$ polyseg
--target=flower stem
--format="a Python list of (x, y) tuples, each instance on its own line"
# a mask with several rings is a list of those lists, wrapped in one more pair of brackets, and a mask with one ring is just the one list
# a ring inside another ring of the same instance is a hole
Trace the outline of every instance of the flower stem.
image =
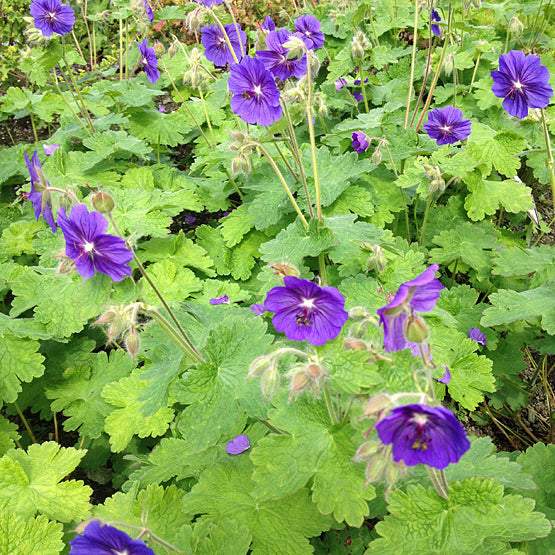
[(472, 89), (480, 62), (482, 52), (480, 51), (479, 50), (478, 55), (477, 60), (476, 60), (472, 77), (468, 92), (470, 93)]
[(431, 194), (428, 199), (422, 223), (420, 240), (418, 245), (422, 246), (424, 238), (429, 211), (432, 204), (434, 195), (432, 194)]
[(65, 54), (61, 56), (65, 64), (66, 68), (75, 90), (80, 101), (82, 105), (84, 114), (87, 121), (93, 134), (95, 133), (95, 130), (91, 120), (83, 98), (81, 94), (80, 89), (77, 85), (75, 78), (67, 60)]
[(417, 43), (418, 23), (418, 19), (419, 11), (418, 2), (415, 2), (415, 7), (413, 37), (413, 47), (411, 61), (411, 68), (409, 84), (409, 88), (407, 100), (407, 105), (406, 110), (404, 127), (405, 129), (408, 127), (408, 123), (411, 101), (412, 94), (413, 88), (413, 83), (415, 70), (416, 52)]
[(306, 228), (308, 228), (308, 223), (295, 200), (289, 187), (277, 165), (272, 157), (263, 146), (259, 143), (257, 147), (263, 154), (269, 162), (274, 170), (274, 171), (282, 184), (295, 210)]
[(369, 105), (368, 105), (366, 89), (364, 81), (364, 77), (362, 63), (363, 62), (359, 63), (359, 74), (361, 82), (361, 86), (363, 95), (363, 99), (365, 107), (366, 113), (369, 113)]
[(322, 286), (325, 287), (328, 285), (327, 278), (327, 274), (325, 262), (325, 256), (324, 252), (320, 252), (318, 256), (319, 263), (320, 277), (322, 282)]
[(312, 88), (311, 61), (313, 53), (312, 50), (306, 49), (307, 59), (307, 79), (308, 85), (307, 108), (308, 125), (309, 131), (312, 156), (313, 174), (314, 178), (315, 194), (316, 198), (315, 199), (317, 211), (317, 216), (318, 220), (322, 221), (322, 215), (320, 193), (318, 170), (316, 154), (316, 149), (314, 127), (312, 115)]
[(109, 213), (108, 217), (114, 229), (119, 236), (126, 241), (126, 245), (133, 254), (133, 259), (142, 275), (152, 288), (176, 326), (185, 342), (189, 347), (192, 358), (199, 362), (205, 362), (204, 359), (196, 349), (178, 320), (161, 293), (148, 274), (129, 243), (122, 234), (117, 225), (111, 213)]
[(123, 79), (123, 21), (121, 18), (119, 21), (119, 56), (120, 68), (119, 66), (120, 72), (120, 81), (124, 80)]
[(551, 143), (544, 109), (541, 109), (542, 124), (546, 145), (547, 159), (548, 167), (550, 174), (550, 179), (552, 191), (554, 208), (555, 206), (555, 180), (554, 161), (552, 152), (551, 147)]
[(429, 476), (438, 494), (443, 498), (448, 499), (448, 494), (446, 490), (440, 480), (437, 474), (436, 469), (428, 466), (427, 468)]
[(205, 115), (205, 117), (210, 133), (211, 137), (215, 147), (217, 146), (217, 143), (214, 134), (207, 108), (203, 93), (202, 92), (201, 87), (198, 88), (199, 96), (200, 96), (204, 111)]
[(324, 398), (326, 406), (330, 419), (332, 425), (338, 424), (337, 423), (337, 419), (334, 412), (333, 407), (333, 405), (330, 393), (326, 383), (323, 386)]
[(288, 169), (292, 176), (295, 181), (298, 181), (298, 178), (293, 169), (287, 160), (279, 146), (277, 142), (274, 145), (280, 156), (280, 157)]
[[(215, 14), (213, 10), (211, 10), (212, 16), (214, 20), (222, 32), (227, 45), (234, 59), (235, 63), (240, 63), (230, 41), (229, 37), (223, 25), (219, 19)], [(241, 49), (242, 53), (242, 43), (240, 35), (238, 33), (238, 38)]]
[(282, 435), (283, 435), (284, 432), (275, 427), (266, 420), (256, 417), (255, 417), (258, 422), (265, 426), (271, 431), (277, 434)]
[(147, 528), (143, 526), (132, 525), (124, 522), (116, 521), (108, 521), (104, 524), (111, 525), (120, 526), (135, 530), (140, 531), (140, 533), (137, 539), (139, 539), (146, 534), (155, 542), (159, 544), (168, 549), (177, 553), (181, 553), (181, 550), (177, 548), (168, 542), (159, 537), (153, 533)]
[(225, 5), (231, 16), (237, 36), (239, 40), (240, 49), (241, 53), (241, 57), (244, 57), (245, 54), (240, 35), (240, 28), (236, 20), (232, 7), (229, 2), (225, 1)]
[(34, 435), (28, 423), (28, 422), (22, 412), (17, 403), (15, 400), (13, 404), (26, 429), (29, 435), (32, 442), (36, 444), (36, 440)]

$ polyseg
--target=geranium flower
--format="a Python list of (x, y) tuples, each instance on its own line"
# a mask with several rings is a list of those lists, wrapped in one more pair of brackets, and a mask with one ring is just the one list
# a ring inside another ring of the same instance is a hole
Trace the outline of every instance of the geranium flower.
[(364, 152), (368, 147), (370, 143), (369, 142), (366, 136), (363, 132), (357, 131), (352, 133), (352, 139), (353, 149), (358, 153)]
[(487, 343), (486, 337), (484, 333), (482, 332), (477, 328), (470, 328), (468, 332), (469, 336), (470, 339), (474, 340), (480, 344), (485, 346)]
[(43, 145), (45, 154), (49, 156), (51, 155), (58, 149), (60, 145), (58, 144), (55, 144), (51, 145)]
[(210, 299), (209, 302), (212, 305), (226, 304), (230, 304), (230, 302), (228, 297), (226, 294), (213, 298)]
[(116, 554), (137, 555), (155, 555), (154, 551), (145, 545), (143, 541), (139, 539), (134, 540), (126, 533), (114, 527), (107, 525), (103, 525), (98, 521), (92, 521), (85, 528), (83, 535), (78, 535), (72, 540), (68, 542), (71, 547), (70, 555), (112, 555)]
[(30, 14), (34, 19), (35, 27), (40, 30), (45, 37), (49, 37), (54, 33), (65, 35), (71, 32), (75, 20), (74, 11), (70, 6), (62, 5), (60, 0), (34, 0), (31, 5), (30, 10)]
[(89, 213), (86, 205), (82, 204), (72, 207), (69, 219), (65, 212), (65, 208), (61, 208), (58, 212), (58, 224), (62, 230), (66, 243), (65, 254), (70, 258), (74, 259), (74, 263), (79, 275), (85, 278), (89, 278), (93, 276), (96, 270), (111, 277), (113, 281), (120, 281), (126, 276), (131, 275), (131, 268), (127, 265), (133, 258), (132, 252), (126, 247), (125, 242), (122, 238), (106, 233), (108, 222), (103, 215), (95, 211)]
[(208, 7), (211, 7), (215, 5), (220, 5), (222, 4), (224, 0), (195, 0), (196, 3), (202, 4)]
[(291, 276), (284, 276), (284, 286), (275, 287), (268, 292), (264, 304), (265, 310), (275, 313), (272, 320), (275, 329), (279, 332), (284, 332), (288, 339), (296, 341), (306, 340), (313, 345), (322, 345), (338, 336), (348, 317), (348, 313), (344, 309), (345, 300), (342, 294), (334, 287), (320, 287), (311, 281)]
[(431, 12), (431, 19), (432, 23), (431, 28), (433, 34), (437, 36), (441, 35), (441, 31), (440, 27), (436, 24), (433, 24), (434, 20), (436, 22), (440, 22), (442, 21), (440, 16), (438, 12), (434, 9), (432, 9)]
[(52, 211), (52, 202), (51, 195), (48, 191), (48, 183), (42, 172), (42, 168), (36, 151), (34, 152), (30, 161), (25, 150), (24, 157), (30, 174), (31, 182), (31, 190), (28, 197), (31, 201), (35, 212), (35, 216), (38, 222), (41, 213), (45, 220), (50, 226), (53, 233), (57, 232), (57, 228)]
[(271, 74), (264, 66), (262, 61), (245, 56), (241, 62), (231, 66), (228, 82), (229, 89), (233, 95), (230, 102), (232, 111), (248, 123), (266, 126), (280, 120), (282, 113), (282, 108), (280, 104), (280, 93)]
[(147, 46), (148, 39), (144, 39), (142, 43), (138, 47), (141, 57), (140, 64), (141, 62), (143, 66), (147, 75), (148, 80), (152, 83), (156, 83), (160, 76), (160, 73), (157, 67), (157, 63), (158, 64), (154, 48)]
[(245, 451), (250, 448), (250, 443), (248, 438), (245, 434), (241, 434), (234, 437), (231, 441), (227, 442), (226, 447), (226, 452), (230, 455), (237, 455)]
[(292, 34), (291, 32), (285, 29), (280, 29), (282, 30), (269, 32), (266, 38), (266, 44), (267, 50), (263, 51), (256, 51), (257, 57), (263, 62), (265, 67), (276, 77), (283, 81), (292, 76), (300, 78), (307, 72), (307, 59), (305, 53), (299, 58), (288, 59), (287, 57), (289, 50), (282, 45), (288, 41)]
[(407, 332), (406, 328), (407, 318), (412, 318), (408, 321), (418, 327), (421, 320), (413, 311), (426, 312), (432, 310), (438, 299), (443, 286), (433, 273), (439, 268), (437, 264), (433, 264), (416, 278), (401, 285), (394, 298), (389, 304), (377, 311), (380, 319), (380, 324), (384, 325), (384, 347), (387, 352), (398, 351), (409, 347), (413, 348), (413, 354), (418, 354), (418, 345), (406, 338)]
[(315, 50), (323, 46), (325, 38), (325, 34), (320, 31), (321, 27), (321, 23), (314, 15), (304, 15), (295, 20), (295, 28), (298, 34), (303, 40), (308, 49)]
[(428, 116), (428, 122), (423, 126), (428, 135), (432, 138), (436, 140), (439, 146), (446, 144), (452, 144), (465, 139), (471, 134), (471, 121), (467, 119), (463, 119), (462, 111), (452, 106), (448, 106), (443, 108), (437, 108), (431, 111)]
[(451, 463), (456, 463), (471, 446), (465, 430), (452, 412), (442, 407), (430, 407), (419, 403), (393, 408), (388, 416), (376, 424), (376, 430), (381, 441), (386, 445), (392, 444), (392, 455), (395, 462), (403, 461), (406, 466), (414, 466), (418, 464), (424, 464), (437, 469), (443, 469)]
[(273, 19), (269, 16), (267, 16), (262, 24), (262, 29), (266, 30), (267, 31), (275, 31), (276, 28)]
[(532, 54), (526, 55), (522, 52), (513, 50), (507, 54), (500, 55), (498, 71), (492, 71), (491, 75), (494, 81), (492, 91), (496, 97), (503, 98), (503, 108), (511, 115), (522, 119), (528, 116), (528, 108), (546, 108), (553, 94), (553, 90), (549, 83), (550, 74), (547, 68), (541, 64), (541, 59)]
[[(201, 41), (205, 49), (205, 57), (219, 67), (235, 63), (235, 59), (220, 28), (214, 24), (201, 28)], [(240, 26), (232, 23), (224, 27), (237, 59), (241, 59), (241, 52), (246, 50), (246, 33), (242, 31)], [(243, 47), (242, 51), (237, 33), (237, 29), (239, 30), (240, 38)]]
[(146, 13), (148, 17), (151, 24), (155, 17), (154, 13), (149, 3), (148, 4), (148, 0), (144, 0), (144, 8)]

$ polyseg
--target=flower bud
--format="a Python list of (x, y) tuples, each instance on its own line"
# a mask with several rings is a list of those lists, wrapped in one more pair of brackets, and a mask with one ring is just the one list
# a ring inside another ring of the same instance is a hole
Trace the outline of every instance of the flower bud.
[(185, 19), (185, 25), (188, 30), (192, 33), (199, 32), (201, 28), (202, 22), (204, 18), (204, 8), (200, 6), (188, 13)]
[(291, 388), (290, 395), (288, 401), (291, 401), (295, 393), (303, 391), (310, 383), (310, 379), (305, 370), (302, 369), (293, 376), (291, 380)]
[(164, 46), (161, 42), (157, 41), (154, 45), (154, 49), (157, 56), (158, 56), (162, 55), (165, 51), (165, 47)]
[(246, 380), (248, 380), (253, 377), (260, 377), (263, 373), (268, 367), (269, 363), (269, 357), (265, 355), (256, 358), (252, 361), (249, 367), (249, 372), (248, 372)]
[(375, 269), (378, 273), (382, 273), (385, 269), (387, 262), (383, 249), (378, 245), (373, 245), (370, 247), (372, 254), (367, 261), (366, 266), (366, 273)]
[(348, 337), (344, 339), (344, 345), (347, 349), (356, 350), (368, 350), (368, 345), (364, 341), (352, 337)]
[(379, 144), (378, 146), (374, 152), (371, 157), (371, 160), (376, 166), (380, 164), (382, 159), (381, 149)]
[(270, 264), (270, 266), (274, 271), (276, 275), (282, 279), (286, 276), (292, 276), (297, 277), (301, 274), (297, 267), (292, 264), (288, 262), (283, 262), (278, 264)]
[(392, 401), (390, 396), (384, 393), (380, 393), (370, 398), (365, 406), (364, 411), (364, 416), (367, 418), (371, 418), (376, 417), (379, 413), (388, 408), (392, 406)]
[(446, 57), (444, 64), (444, 71), (446, 76), (448, 76), (452, 73), (455, 66), (455, 55), (452, 53)]
[(126, 349), (131, 356), (134, 361), (140, 349), (140, 336), (136, 333), (136, 329), (132, 327), (129, 332), (125, 338), (124, 342)]
[(112, 322), (118, 315), (117, 314), (114, 310), (110, 309), (109, 309), (99, 317), (97, 321), (94, 322), (90, 325), (94, 326), (108, 324)]
[(366, 479), (366, 484), (373, 482), (377, 482), (382, 479), (385, 473), (388, 462), (387, 458), (380, 454), (381, 453), (376, 453), (370, 460), (367, 465), (365, 473)]
[(108, 214), (114, 209), (115, 203), (113, 199), (109, 194), (102, 191), (98, 191), (92, 195), (92, 204), (95, 210), (96, 210), (102, 214)]
[(367, 441), (360, 446), (352, 459), (353, 462), (364, 462), (369, 460), (377, 452), (378, 448), (378, 444), (372, 441)]
[(280, 385), (280, 380), (281, 378), (279, 372), (275, 366), (271, 366), (262, 374), (261, 379), (261, 389), (263, 396), (265, 402), (267, 402), (276, 395), (279, 389)]
[(365, 53), (362, 45), (356, 36), (355, 37), (351, 44), (351, 54), (353, 59), (357, 60), (363, 58)]
[(311, 75), (312, 79), (316, 78), (319, 72), (321, 65), (320, 61), (316, 55), (312, 55), (307, 58), (310, 62)]
[(429, 336), (429, 331), (423, 319), (415, 314), (412, 314), (407, 317), (405, 324), (405, 335), (406, 339), (410, 342), (417, 343), (421, 343), (426, 340)]
[(287, 41), (282, 46), (289, 50), (289, 51), (286, 57), (290, 60), (293, 59), (300, 59), (305, 52), (305, 47), (304, 42), (299, 36), (291, 35)]
[(509, 23), (509, 29), (512, 34), (516, 36), (521, 36), (524, 31), (524, 26), (523, 24), (515, 14), (511, 19)]
[(178, 45), (177, 41), (173, 41), (175, 42), (172, 42), (168, 49), (168, 56), (171, 58), (176, 54), (179, 48), (179, 43)]

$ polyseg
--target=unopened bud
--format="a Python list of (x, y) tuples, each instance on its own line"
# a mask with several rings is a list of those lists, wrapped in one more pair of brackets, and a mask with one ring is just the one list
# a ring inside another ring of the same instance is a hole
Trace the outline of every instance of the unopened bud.
[(351, 47), (351, 54), (353, 59), (357, 60), (363, 58), (364, 58), (364, 49), (357, 37), (355, 37), (352, 42)]
[(452, 73), (455, 66), (455, 55), (453, 54), (449, 54), (446, 58), (444, 64), (444, 71), (446, 76), (448, 76)]
[(367, 418), (372, 418), (378, 415), (379, 413), (388, 408), (391, 407), (392, 403), (390, 396), (384, 393), (381, 393), (376, 395), (369, 399), (365, 406), (364, 411), (364, 416)]
[(369, 460), (373, 455), (377, 453), (378, 448), (378, 444), (372, 441), (367, 441), (360, 446), (354, 456), (352, 460), (355, 462), (364, 462)]
[(250, 164), (249, 160), (248, 160), (241, 151), (233, 160), (231, 164), (232, 177), (234, 177), (241, 172), (246, 177), (250, 174)]
[(414, 343), (421, 343), (426, 340), (429, 336), (429, 331), (423, 319), (413, 313), (407, 317), (405, 324), (405, 336), (408, 341)]
[(354, 319), (363, 319), (370, 315), (370, 314), (365, 307), (360, 306), (356, 306), (351, 308), (348, 312), (349, 318)]
[(203, 7), (198, 7), (188, 13), (185, 19), (185, 25), (188, 30), (192, 33), (199, 32), (201, 27), (204, 13)]
[(108, 214), (114, 209), (115, 203), (113, 199), (109, 194), (102, 191), (98, 191), (92, 195), (92, 204), (95, 209), (102, 214)]
[(297, 267), (292, 264), (288, 262), (283, 262), (278, 264), (270, 264), (270, 266), (274, 271), (276, 275), (282, 279), (286, 276), (292, 276), (297, 277), (301, 274)]
[(376, 166), (380, 164), (382, 159), (381, 149), (379, 144), (378, 146), (372, 155), (371, 160)]
[(93, 326), (108, 324), (112, 322), (117, 316), (117, 313), (113, 310), (108, 310), (99, 317), (98, 320), (91, 324)]
[(376, 453), (370, 460), (367, 465), (365, 473), (366, 479), (366, 483), (376, 482), (381, 480), (383, 478), (388, 462), (387, 458), (383, 456), (379, 453)]
[(295, 374), (291, 380), (291, 388), (290, 395), (288, 400), (291, 401), (293, 396), (296, 392), (300, 392), (306, 388), (310, 383), (310, 379), (305, 370), (304, 369), (299, 371)]
[(363, 341), (362, 340), (350, 337), (348, 337), (344, 339), (344, 345), (347, 349), (356, 350), (368, 350), (368, 345)]
[(171, 58), (176, 54), (179, 48), (179, 47), (178, 43), (174, 41), (169, 47), (168, 50), (168, 56)]
[(154, 49), (157, 56), (158, 56), (162, 55), (165, 51), (165, 47), (164, 46), (161, 42), (157, 41), (154, 45)]
[(299, 36), (291, 35), (287, 41), (282, 46), (289, 50), (286, 56), (288, 60), (295, 59), (300, 59), (303, 55), (305, 51), (305, 47), (304, 42)]
[(384, 477), (387, 483), (391, 486), (398, 482), (405, 474), (407, 468), (402, 461), (401, 462), (389, 464), (386, 468)]
[(254, 377), (260, 377), (264, 371), (268, 368), (269, 362), (269, 358), (265, 355), (256, 358), (252, 361), (249, 367), (249, 371), (247, 375), (247, 380)]
[(263, 396), (265, 402), (267, 402), (273, 397), (277, 394), (280, 386), (280, 376), (279, 372), (276, 368), (272, 366), (263, 373), (261, 377), (261, 389)]
[(316, 78), (319, 72), (321, 65), (320, 61), (316, 55), (312, 55), (308, 57), (308, 60), (310, 60), (310, 64), (311, 76), (314, 80)]
[(516, 15), (514, 15), (511, 19), (509, 23), (509, 28), (511, 33), (516, 36), (521, 36), (524, 31), (524, 25)]
[(366, 273), (375, 269), (378, 273), (382, 273), (385, 269), (387, 262), (383, 249), (378, 245), (372, 245), (371, 250), (372, 254), (367, 261), (366, 266)]
[(135, 328), (131, 328), (129, 332), (124, 341), (126, 349), (131, 356), (133, 360), (134, 360), (140, 349), (140, 336), (136, 332)]

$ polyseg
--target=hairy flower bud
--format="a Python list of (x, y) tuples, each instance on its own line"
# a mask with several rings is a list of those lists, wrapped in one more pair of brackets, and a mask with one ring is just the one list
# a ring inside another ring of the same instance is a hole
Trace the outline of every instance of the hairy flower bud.
[(291, 380), (291, 388), (290, 395), (288, 401), (291, 401), (295, 393), (303, 391), (310, 383), (310, 379), (305, 370), (301, 369), (295, 373)]
[(429, 332), (428, 328), (423, 319), (415, 314), (410, 314), (407, 318), (405, 324), (405, 336), (408, 341), (414, 343), (421, 343), (426, 340), (429, 336)]
[(90, 325), (94, 326), (108, 324), (112, 322), (118, 315), (113, 309), (109, 309), (98, 318), (99, 319)]
[(444, 71), (446, 76), (448, 76), (452, 73), (455, 66), (455, 55), (452, 53), (446, 57), (444, 64)]
[(369, 460), (378, 450), (379, 444), (373, 441), (367, 441), (360, 446), (357, 450), (352, 460), (354, 462), (365, 462)]
[(347, 349), (356, 350), (368, 350), (368, 345), (363, 340), (354, 338), (352, 337), (348, 337), (344, 339), (344, 345)]
[(514, 15), (511, 19), (509, 23), (509, 28), (511, 33), (516, 36), (521, 36), (524, 31), (524, 25), (516, 15)]
[(364, 410), (364, 414), (365, 418), (372, 418), (376, 417), (379, 413), (391, 407), (393, 403), (391, 397), (384, 393), (379, 393), (368, 400), (365, 406)]
[(382, 145), (378, 145), (378, 146), (372, 155), (371, 160), (376, 166), (380, 164), (382, 159), (382, 156), (380, 146)]
[(372, 245), (370, 248), (372, 254), (367, 261), (366, 266), (366, 273), (375, 269), (378, 273), (382, 273), (385, 269), (387, 262), (384, 251), (379, 245)]
[(109, 194), (102, 191), (98, 191), (92, 195), (92, 204), (95, 210), (96, 210), (102, 214), (108, 214), (114, 209), (115, 203), (113, 199)]
[(237, 156), (237, 157), (232, 160), (231, 167), (232, 173), (232, 177), (234, 177), (238, 174), (242, 172), (245, 177), (250, 173), (250, 163), (242, 151)]
[(267, 402), (279, 392), (280, 382), (281, 378), (279, 372), (275, 366), (271, 366), (262, 374), (261, 379), (261, 389), (263, 396), (264, 401)]
[(270, 360), (268, 356), (264, 355), (256, 358), (252, 361), (249, 367), (249, 372), (248, 372), (246, 380), (255, 377), (260, 377), (267, 368), (268, 368)]
[(363, 319), (369, 316), (370, 314), (365, 307), (361, 306), (356, 306), (351, 308), (348, 312), (349, 314), (349, 318), (354, 319)]
[(284, 261), (284, 262), (277, 264), (270, 264), (270, 266), (274, 271), (276, 275), (282, 279), (286, 276), (292, 276), (297, 277), (301, 274), (297, 267), (292, 264), (288, 262)]
[(205, 11), (203, 6), (199, 6), (191, 11), (187, 15), (185, 19), (185, 27), (192, 33), (199, 32), (201, 28), (204, 17), (204, 13)]
[(353, 59), (357, 60), (363, 58), (364, 58), (364, 49), (362, 45), (356, 36), (355, 36), (351, 44), (351, 54)]
[(124, 340), (124, 344), (126, 349), (131, 356), (134, 361), (140, 349), (140, 343), (141, 345), (140, 336), (136, 333), (136, 329), (132, 327), (129, 331)]
[(161, 42), (158, 41), (154, 43), (154, 49), (157, 56), (158, 56), (162, 55), (165, 51), (165, 47), (164, 46)]

